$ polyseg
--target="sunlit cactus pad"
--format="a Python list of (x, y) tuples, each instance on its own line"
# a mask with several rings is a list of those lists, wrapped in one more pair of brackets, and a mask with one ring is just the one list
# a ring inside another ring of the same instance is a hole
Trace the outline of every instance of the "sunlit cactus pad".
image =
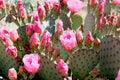
[(120, 67), (120, 41), (111, 35), (107, 35), (109, 36), (105, 36), (101, 41), (100, 50), (100, 64), (101, 74), (108, 77), (109, 79), (113, 78), (114, 80)]
[(62, 80), (62, 76), (61, 76), (56, 68), (56, 66), (53, 61), (49, 60), (51, 59), (49, 58), (48, 57), (44, 55), (40, 55), (41, 59), (42, 68), (39, 73), (40, 78), (42, 78), (42, 80)]
[(98, 61), (99, 55), (98, 57), (98, 53), (93, 50), (80, 49), (78, 50), (72, 54), (72, 55), (69, 60), (69, 65), (70, 69), (72, 72), (74, 77), (76, 77), (80, 79), (84, 79), (87, 74), (95, 67)]
[(18, 69), (18, 64), (14, 59), (14, 58), (6, 53), (5, 52), (5, 47), (2, 42), (1, 40), (0, 42), (0, 75), (1, 75), (5, 77), (9, 76), (8, 75), (8, 69), (14, 67), (17, 71)]

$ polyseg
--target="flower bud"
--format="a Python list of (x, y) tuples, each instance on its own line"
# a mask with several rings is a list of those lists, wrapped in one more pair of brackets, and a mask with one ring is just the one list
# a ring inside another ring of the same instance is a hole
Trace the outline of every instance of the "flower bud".
[(99, 44), (100, 46), (100, 42), (101, 42), (99, 38), (95, 38), (94, 40), (94, 44), (98, 46)]
[(33, 13), (32, 17), (33, 15), (33, 20), (36, 21), (40, 21), (39, 17), (38, 12), (36, 9), (34, 12), (33, 10)]
[(82, 43), (83, 41), (83, 36), (82, 31), (78, 29), (77, 31), (76, 29), (76, 37), (77, 43)]
[(6, 37), (10, 37), (8, 29), (7, 29), (3, 27), (1, 27), (0, 30), (0, 39), (4, 40)]
[(91, 31), (87, 31), (86, 38), (86, 43), (87, 45), (91, 45), (94, 39), (93, 39)]
[(47, 51), (51, 53), (53, 50), (53, 46), (51, 41), (49, 42), (47, 42), (45, 47)]
[(0, 10), (3, 9), (7, 8), (6, 7), (6, 4), (4, 0), (0, 0)]
[(7, 36), (4, 40), (5, 44), (6, 47), (11, 46), (13, 46), (13, 41), (8, 37)]
[(23, 0), (18, 0), (17, 4), (17, 8), (20, 9), (20, 7), (23, 7)]
[(10, 68), (8, 71), (8, 76), (9, 80), (17, 80), (17, 73), (15, 69), (14, 68)]
[(27, 15), (26, 11), (24, 7), (20, 7), (19, 11), (20, 13), (20, 17), (24, 19), (25, 17), (26, 19)]
[(89, 0), (88, 4), (95, 7), (97, 5), (98, 1), (96, 0)]
[(27, 23), (26, 26), (26, 33), (29, 37), (30, 36), (33, 34), (33, 24), (31, 23)]
[(62, 20), (58, 20), (57, 24), (56, 25), (56, 29), (58, 33), (62, 33), (63, 31), (63, 24)]
[(49, 11), (51, 9), (51, 5), (49, 1), (45, 1), (45, 6), (44, 6), (47, 11)]
[(59, 72), (62, 76), (66, 76), (68, 72), (69, 67), (68, 66), (63, 60), (60, 60), (58, 63), (56, 68), (57, 68)]
[(114, 4), (119, 5), (120, 4), (120, 0), (112, 0)]
[(36, 32), (40, 34), (42, 33), (41, 23), (38, 21), (34, 21), (33, 28), (34, 32)]
[(21, 74), (25, 71), (24, 66), (19, 66), (19, 71)]
[(16, 42), (17, 41), (19, 37), (18, 32), (17, 30), (12, 30), (10, 33), (10, 39), (14, 42)]
[(30, 48), (34, 48), (40, 45), (39, 34), (38, 33), (34, 33), (31, 37), (29, 42), (30, 44)]
[(41, 40), (41, 45), (45, 47), (48, 41), (49, 43), (50, 39), (50, 33), (46, 30), (45, 29), (44, 34)]
[(106, 0), (101, 0), (99, 4), (97, 10), (98, 8), (98, 13), (101, 14), (104, 12), (104, 8), (105, 6)]
[(53, 50), (52, 54), (56, 59), (60, 54), (60, 50), (56, 47), (54, 47)]
[(17, 48), (14, 46), (9, 46), (5, 49), (5, 53), (6, 52), (12, 56), (15, 57), (17, 56)]
[(43, 18), (45, 15), (45, 8), (41, 5), (37, 7), (39, 8), (36, 10), (38, 10), (38, 14), (40, 18)]

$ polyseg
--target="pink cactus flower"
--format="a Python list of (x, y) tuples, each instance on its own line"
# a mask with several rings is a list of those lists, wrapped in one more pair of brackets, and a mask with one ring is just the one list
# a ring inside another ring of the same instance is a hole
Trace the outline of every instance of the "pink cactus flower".
[(93, 39), (91, 31), (87, 31), (86, 38), (86, 44), (88, 45), (92, 44), (92, 43), (94, 39)]
[(33, 28), (34, 32), (36, 32), (40, 34), (42, 33), (41, 23), (38, 21), (34, 21)]
[(61, 36), (60, 34), (60, 40), (63, 46), (66, 50), (73, 50), (71, 49), (75, 48), (77, 42), (76, 39), (75, 33), (71, 30), (66, 30), (66, 32), (65, 30)]
[(0, 39), (4, 40), (6, 37), (10, 37), (8, 29), (7, 29), (3, 27), (1, 27), (0, 30)]
[(18, 0), (17, 4), (17, 8), (20, 9), (20, 7), (23, 7), (23, 0)]
[[(84, 7), (84, 3), (82, 1), (78, 0), (68, 0), (67, 2), (67, 6), (70, 11), (74, 13), (77, 12), (78, 12)], [(71, 4), (72, 4), (72, 5), (71, 6)]]
[(9, 80), (17, 80), (17, 70), (16, 72), (15, 68), (10, 68), (8, 71), (8, 76)]
[(5, 9), (6, 8), (6, 4), (4, 0), (0, 0), (0, 9)]
[(25, 17), (26, 19), (27, 15), (26, 11), (24, 7), (20, 7), (19, 11), (20, 13), (20, 17), (24, 19)]
[(40, 45), (39, 34), (38, 33), (34, 33), (31, 37), (29, 43), (30, 43), (30, 47), (33, 48), (34, 48)]
[(65, 76), (68, 72), (69, 67), (68, 66), (65, 62), (61, 59), (58, 63), (56, 68), (58, 69), (59, 73), (63, 76)]
[(59, 33), (63, 32), (63, 24), (62, 20), (58, 20), (57, 24), (56, 25), (56, 31)]
[(44, 34), (41, 40), (41, 44), (42, 46), (46, 46), (47, 42), (50, 42), (50, 36), (51, 36), (49, 32), (46, 30), (45, 29)]
[(5, 50), (5, 52), (9, 54), (14, 57), (18, 56), (17, 55), (17, 48), (14, 46), (8, 46)]
[(83, 35), (81, 30), (77, 29), (79, 30), (76, 30), (76, 37), (77, 43), (82, 43), (83, 39)]
[(16, 30), (12, 30), (10, 33), (10, 39), (14, 42), (16, 42), (19, 38), (18, 31)]
[(5, 44), (6, 47), (11, 46), (13, 46), (13, 41), (8, 37), (7, 36), (4, 40)]
[(30, 36), (33, 34), (33, 24), (31, 23), (27, 23), (26, 26), (26, 33), (29, 37)]
[(113, 0), (113, 2), (114, 4), (119, 5), (120, 4), (120, 0)]
[(36, 21), (40, 21), (38, 13), (38, 11), (36, 10), (34, 11), (32, 17), (33, 15), (33, 20)]
[(37, 11), (38, 9), (38, 14), (40, 18), (43, 18), (45, 15), (45, 8), (41, 5), (39, 5)]
[(23, 61), (25, 70), (26, 70), (30, 73), (34, 74), (38, 72), (40, 69), (41, 68), (40, 57), (38, 54), (34, 53), (32, 54), (27, 54), (23, 57)]

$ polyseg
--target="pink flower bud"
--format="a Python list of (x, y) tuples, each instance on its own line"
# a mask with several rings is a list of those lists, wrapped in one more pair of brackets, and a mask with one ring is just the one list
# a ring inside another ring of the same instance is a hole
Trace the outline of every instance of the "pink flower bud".
[(34, 33), (31, 37), (29, 43), (30, 43), (30, 47), (33, 48), (34, 48), (40, 45), (39, 34), (38, 33)]
[(0, 30), (0, 39), (4, 40), (6, 37), (10, 37), (8, 29), (7, 29), (3, 27), (1, 27)]
[(106, 1), (107, 0), (101, 0), (99, 4), (97, 10), (98, 8), (98, 13), (101, 14), (104, 12), (104, 8)]
[(8, 71), (8, 76), (9, 80), (17, 80), (17, 73), (15, 69), (14, 68), (10, 68)]
[(17, 5), (18, 10), (20, 7), (23, 7), (23, 0), (18, 0)]
[(56, 29), (58, 33), (62, 33), (63, 31), (63, 24), (62, 20), (58, 20), (57, 24), (56, 25)]
[(17, 41), (19, 37), (18, 32), (17, 30), (12, 30), (10, 33), (10, 39), (14, 42), (16, 42)]
[(60, 40), (62, 44), (63, 47), (67, 50), (73, 50), (71, 49), (75, 48), (77, 42), (76, 39), (75, 33), (71, 30), (66, 30), (66, 32), (65, 30), (61, 36), (60, 34)]
[(13, 46), (13, 41), (8, 37), (7, 36), (4, 40), (5, 44), (6, 47), (11, 46)]
[(20, 17), (24, 19), (25, 17), (26, 19), (27, 15), (26, 11), (24, 7), (20, 7), (19, 11), (20, 13)]
[(68, 65), (62, 60), (60, 60), (57, 65), (57, 67), (56, 67), (61, 75), (64, 76), (68, 73), (68, 69), (69, 69)]
[(76, 29), (76, 37), (77, 43), (82, 43), (83, 41), (83, 36), (82, 31), (78, 29), (77, 31)]
[(37, 7), (39, 8), (36, 10), (38, 10), (38, 14), (40, 18), (43, 18), (45, 15), (45, 8), (41, 5)]
[(40, 57), (37, 53), (32, 53), (34, 54), (26, 54), (23, 58), (23, 60), (22, 60), (24, 64), (24, 68), (30, 73), (34, 74), (38, 72), (40, 69), (41, 68)]
[(61, 7), (59, 3), (57, 3), (53, 5), (53, 9), (59, 12), (60, 12), (60, 9)]
[(100, 45), (101, 42), (99, 38), (95, 38), (94, 41), (95, 46), (96, 45)]
[(89, 0), (89, 5), (96, 6), (98, 2), (97, 0)]
[(29, 37), (30, 36), (33, 34), (33, 24), (31, 23), (27, 23), (26, 26), (26, 33)]
[(114, 4), (119, 5), (120, 4), (120, 0), (112, 0)]
[(45, 8), (48, 12), (51, 8), (51, 3), (49, 1), (45, 1)]
[(38, 21), (34, 21), (33, 28), (34, 31), (40, 34), (42, 33), (41, 23)]
[(47, 42), (50, 42), (50, 33), (46, 30), (45, 29), (44, 34), (41, 40), (41, 44), (42, 46), (46, 46)]
[(91, 31), (87, 31), (86, 38), (86, 44), (88, 45), (92, 44), (92, 43), (94, 39), (93, 39)]
[(25, 71), (24, 66), (19, 66), (19, 71), (21, 74)]
[(5, 52), (9, 54), (14, 57), (18, 56), (17, 55), (17, 48), (14, 46), (8, 46), (5, 50)]
[(36, 9), (33, 13), (33, 20), (36, 21), (40, 21), (39, 17), (38, 12)]
[(84, 3), (82, 1), (78, 0), (68, 0), (67, 2), (67, 6), (70, 11), (74, 13), (77, 12), (78, 12), (84, 7)]
[(4, 0), (0, 0), (0, 10), (3, 9), (7, 8), (6, 7), (6, 4)]

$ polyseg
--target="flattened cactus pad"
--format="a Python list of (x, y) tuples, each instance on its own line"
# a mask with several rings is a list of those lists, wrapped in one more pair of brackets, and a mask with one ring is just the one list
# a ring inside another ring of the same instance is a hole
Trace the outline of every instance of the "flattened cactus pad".
[(102, 71), (100, 71), (102, 75), (106, 76), (110, 79), (115, 79), (115, 78), (120, 67), (119, 63), (120, 65), (120, 41), (111, 35), (107, 35), (109, 36), (105, 36), (101, 41), (100, 50), (100, 70)]
[(73, 76), (78, 78), (82, 80), (85, 79), (86, 75), (88, 75), (88, 74), (96, 65), (98, 61), (98, 53), (93, 50), (80, 49), (78, 50), (77, 51), (73, 53), (68, 62), (69, 62), (69, 66), (73, 74)]

